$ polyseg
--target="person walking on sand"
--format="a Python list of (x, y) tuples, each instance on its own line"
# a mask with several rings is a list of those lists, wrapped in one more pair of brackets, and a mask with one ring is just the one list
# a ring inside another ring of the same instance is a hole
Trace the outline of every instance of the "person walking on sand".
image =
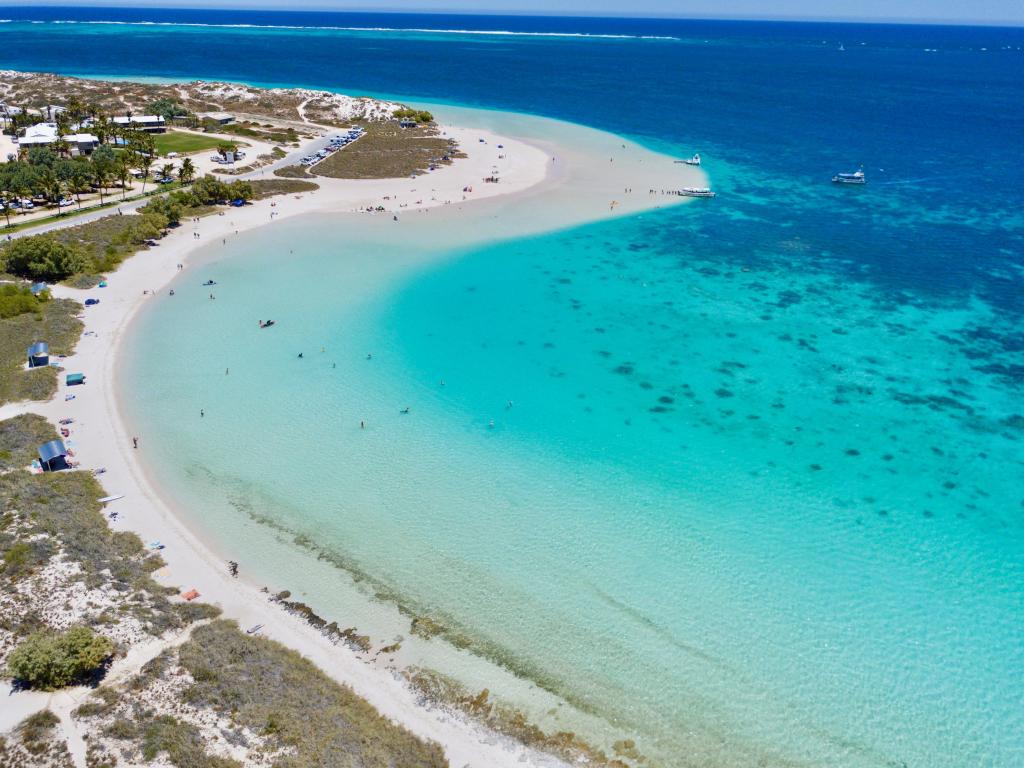
[(132, 438), (133, 444), (133, 448), (137, 450), (138, 444), (138, 437), (134, 437)]

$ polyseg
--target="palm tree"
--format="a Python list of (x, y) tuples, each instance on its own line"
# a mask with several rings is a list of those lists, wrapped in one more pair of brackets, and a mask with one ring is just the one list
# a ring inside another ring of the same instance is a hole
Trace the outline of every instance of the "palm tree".
[(122, 199), (125, 200), (128, 182), (131, 176), (131, 169), (130, 164), (124, 155), (118, 161), (114, 168), (114, 172), (122, 188)]
[(88, 174), (88, 168), (84, 166), (80, 168), (76, 168), (68, 182), (68, 187), (71, 193), (75, 195), (78, 209), (81, 210), (81, 194), (89, 191), (91, 187)]
[(174, 167), (173, 163), (164, 163), (160, 168), (159, 172), (161, 180), (166, 179), (172, 178)]
[(93, 131), (101, 144), (105, 144), (109, 138), (112, 138), (114, 134), (113, 126), (106, 114), (100, 113), (93, 126)]
[(131, 151), (134, 156), (135, 162), (143, 173), (142, 182), (142, 193), (145, 194), (145, 187), (147, 178), (154, 161), (155, 143), (152, 135), (142, 132), (137, 132), (132, 141)]
[(43, 168), (39, 171), (39, 185), (44, 197), (54, 204), (57, 204), (61, 195), (61, 182), (53, 171), (49, 168)]
[(196, 170), (191, 158), (184, 158), (178, 172), (178, 179), (181, 184), (189, 184), (195, 177)]
[(61, 157), (66, 157), (70, 156), (71, 148), (69, 142), (64, 137), (65, 134), (59, 133), (56, 141), (50, 147)]
[(98, 189), (101, 206), (104, 201), (104, 189), (109, 179), (109, 169), (103, 164), (93, 164), (92, 168), (93, 180)]

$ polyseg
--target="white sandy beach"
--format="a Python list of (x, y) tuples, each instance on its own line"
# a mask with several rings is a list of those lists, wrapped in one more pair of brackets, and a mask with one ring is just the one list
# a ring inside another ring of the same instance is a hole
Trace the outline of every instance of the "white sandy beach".
[[(588, 144), (586, 153), (565, 140), (576, 132), (596, 133), (584, 128), (553, 123), (552, 136), (507, 137), (485, 130), (441, 125), (447, 136), (457, 139), (468, 157), (420, 178), (360, 181), (317, 179), (322, 189), (312, 193), (277, 197), (184, 223), (155, 247), (126, 261), (109, 279), (109, 287), (85, 292), (56, 286), (54, 295), (82, 300), (86, 294), (100, 298), (101, 303), (84, 311), (85, 333), (73, 355), (62, 361), (67, 372), (84, 372), (87, 384), (69, 389), (61, 385), (55, 399), (47, 403), (13, 404), (0, 408), (0, 419), (26, 412), (37, 412), (52, 421), (73, 417), (71, 443), (83, 470), (107, 469), (100, 479), (108, 493), (125, 495), (108, 506), (119, 514), (112, 527), (136, 532), (144, 542), (160, 540), (167, 566), (156, 574), (162, 583), (200, 591), (202, 600), (216, 605), (244, 628), (262, 623), (262, 633), (300, 651), (335, 679), (352, 687), (378, 710), (418, 735), (443, 745), (451, 766), (488, 766), (557, 765), (557, 760), (497, 736), (477, 725), (421, 704), (384, 657), (371, 662), (343, 645), (336, 646), (310, 626), (269, 601), (258, 585), (229, 577), (223, 558), (215, 554), (181, 521), (172, 499), (158, 497), (143, 468), (147, 448), (159, 435), (140, 434), (137, 451), (121, 414), (116, 383), (127, 328), (148, 302), (167, 300), (167, 284), (197, 259), (197, 250), (222, 248), (237, 234), (311, 212), (339, 214), (339, 226), (348, 215), (374, 216), (400, 227), (404, 216), (445, 216), (458, 228), (484, 224), (504, 234), (526, 234), (681, 202), (680, 198), (661, 194), (661, 190), (705, 184), (703, 173), (610, 135)], [(27, 713), (46, 705), (49, 695), (22, 693), (6, 698), (0, 730), (8, 728)], [(532, 219), (501, 216), (508, 203), (528, 196), (537, 199)], [(379, 206), (387, 212), (371, 214), (362, 211)], [(72, 700), (87, 695), (83, 690), (69, 694)], [(484, 178), (497, 175), (499, 183), (485, 183)]]

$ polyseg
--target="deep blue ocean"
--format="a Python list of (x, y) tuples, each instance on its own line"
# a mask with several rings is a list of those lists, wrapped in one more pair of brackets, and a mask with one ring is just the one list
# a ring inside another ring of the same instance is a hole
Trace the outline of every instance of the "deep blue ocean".
[[(389, 393), (378, 419), (409, 398), (433, 428), (378, 447), (387, 468), (337, 450), (375, 486), (346, 475), (356, 505), (320, 498), (320, 515), (293, 510), (275, 522), (297, 533), (318, 536), (378, 585), (475, 638), (474, 648), (623, 733), (668, 765), (1010, 766), (1024, 764), (1024, 165), (1024, 29), (762, 22), (51, 8), (0, 10), (0, 68), (101, 76), (144, 76), (328, 88), (343, 92), (535, 114), (604, 129), (676, 156), (701, 151), (717, 200), (479, 248), (428, 270), (351, 316), (333, 307), (330, 285), (309, 286), (302, 299), (337, 349), (356, 355), (371, 338), (381, 366), (345, 376), (350, 397)], [(205, 355), (189, 333), (161, 335), (154, 320), (137, 377), (140, 401), (169, 434), (180, 420), (166, 406), (211, 383), (172, 372), (166, 362)], [(293, 276), (274, 255), (304, 233), (289, 228), (221, 266), (226, 282), (255, 279), (283, 285)], [(233, 494), (270, 519), (276, 503), (303, 493), (278, 482), (250, 492), (275, 459), (254, 455), (252, 476), (228, 466)], [(218, 460), (203, 435), (181, 433), (180, 452), (207, 468)], [(869, 181), (862, 189), (832, 185), (831, 175), (863, 165)], [(330, 417), (298, 411), (288, 417), (311, 431)], [(286, 386), (320, 387), (328, 400), (330, 383), (315, 377)], [(311, 253), (308, 265), (331, 270), (328, 255)], [(228, 349), (249, 343), (225, 330)], [(443, 395), (430, 387), (440, 375), (450, 382)], [(182, 314), (162, 326), (201, 322)], [(493, 411), (498, 429), (480, 438)]]

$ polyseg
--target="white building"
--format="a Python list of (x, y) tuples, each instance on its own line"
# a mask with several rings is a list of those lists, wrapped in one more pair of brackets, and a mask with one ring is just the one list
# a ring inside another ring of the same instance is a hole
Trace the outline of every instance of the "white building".
[(164, 132), (166, 128), (165, 118), (160, 115), (144, 115), (140, 116), (122, 116), (113, 118), (113, 123), (118, 126), (123, 127), (128, 127), (149, 132)]
[[(58, 129), (56, 123), (39, 123), (26, 129), (24, 135), (18, 138), (18, 146), (26, 150), (37, 147), (48, 147), (58, 141), (59, 137)], [(86, 133), (66, 134), (63, 138), (69, 146), (73, 154), (83, 155), (91, 153), (99, 143), (99, 139), (94, 135)]]

